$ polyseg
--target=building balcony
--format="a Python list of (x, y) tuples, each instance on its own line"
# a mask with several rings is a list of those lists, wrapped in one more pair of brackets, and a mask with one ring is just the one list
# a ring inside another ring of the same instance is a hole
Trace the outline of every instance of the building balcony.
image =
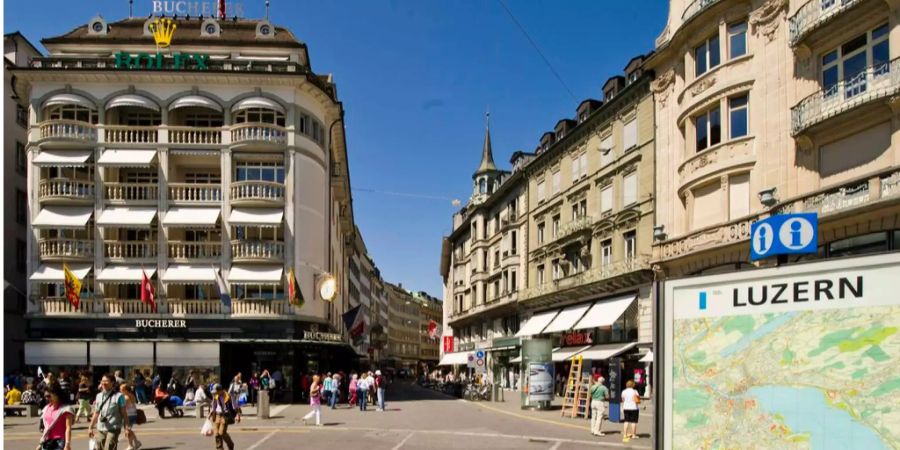
[(215, 261), (220, 260), (222, 253), (222, 246), (221, 242), (198, 242), (168, 241), (168, 257), (172, 262), (185, 263), (194, 262), (202, 260)]
[(34, 303), (38, 304), (38, 313), (45, 315), (81, 315), (94, 313), (95, 302), (91, 299), (82, 298), (78, 308), (74, 308), (65, 297), (49, 297), (33, 296)]
[(164, 302), (168, 314), (174, 317), (181, 317), (207, 315), (220, 315), (224, 314), (222, 302), (217, 299), (197, 300), (175, 299), (166, 299)]
[(715, 4), (720, 2), (720, 0), (693, 0), (685, 9), (682, 15), (682, 25), (695, 17)]
[(288, 301), (282, 300), (234, 300), (232, 303), (232, 316), (237, 317), (271, 317), (278, 316), (293, 315), (293, 307)]
[(284, 251), (285, 247), (284, 242), (274, 241), (232, 241), (231, 244), (233, 262), (280, 262), (284, 260)]
[(140, 203), (156, 205), (158, 201), (159, 187), (159, 183), (126, 183), (113, 182), (104, 184), (105, 194), (106, 201), (110, 203), (129, 203), (138, 204)]
[(811, 127), (821, 124), (838, 115), (895, 95), (900, 89), (900, 58), (887, 63), (871, 66), (864, 71), (827, 89), (823, 89), (805, 98), (792, 108), (792, 122), (791, 130), (793, 136), (801, 135)]
[(168, 141), (171, 144), (186, 145), (218, 145), (222, 144), (222, 128), (216, 127), (193, 127), (169, 126), (167, 131), (168, 133)]
[(201, 184), (179, 183), (168, 183), (168, 197), (170, 204), (175, 205), (218, 204), (222, 203), (222, 189), (220, 184)]
[(855, 6), (863, 2), (863, 0), (810, 0), (801, 6), (789, 20), (789, 43), (791, 47), (796, 47), (802, 44), (805, 39), (828, 23), (839, 17)]
[(158, 135), (159, 127), (155, 126), (136, 126), (114, 125), (104, 125), (104, 134), (105, 142), (109, 144), (154, 144), (158, 142)]
[[(159, 312), (154, 312), (149, 304), (144, 303), (139, 299), (103, 299), (97, 301), (97, 305), (95, 305), (95, 312), (103, 313), (111, 317), (139, 315), (155, 315)], [(159, 311), (159, 305), (157, 305), (157, 311)], [(99, 310), (96, 309), (99, 305)]]
[(95, 194), (94, 187), (95, 183), (92, 181), (79, 180), (63, 178), (40, 179), (38, 190), (38, 200), (43, 204), (57, 204), (61, 205), (88, 204), (93, 204)]
[(263, 144), (271, 146), (280, 147), (286, 145), (287, 141), (287, 132), (285, 128), (277, 125), (264, 123), (243, 123), (231, 126), (231, 142), (233, 145), (238, 144)]
[(285, 198), (285, 185), (282, 183), (255, 180), (257, 181), (239, 181), (231, 184), (231, 203), (234, 205), (258, 205), (262, 206), (277, 205), (283, 205)]
[(591, 230), (594, 220), (592, 216), (585, 215), (577, 218), (567, 223), (561, 227), (557, 236), (557, 240), (567, 238), (578, 233)]
[(94, 146), (97, 142), (97, 130), (96, 126), (87, 122), (72, 120), (48, 120), (38, 124), (39, 136), (41, 143), (62, 147), (71, 146)]
[(156, 241), (130, 241), (108, 240), (104, 242), (104, 254), (107, 261), (114, 262), (127, 262), (131, 263), (140, 261), (151, 262), (155, 262), (158, 254)]
[(70, 261), (74, 260), (83, 261), (92, 261), (94, 254), (94, 241), (89, 239), (51, 238), (42, 238), (38, 240), (39, 253), (42, 261)]
[[(649, 258), (642, 256), (636, 256), (605, 265), (600, 265), (591, 269), (550, 281), (543, 284), (530, 287), (522, 291), (520, 295), (523, 300), (528, 300), (553, 294), (566, 292), (581, 287), (590, 285), (599, 281), (609, 280), (629, 274), (650, 269)], [(609, 284), (608, 289), (617, 289), (621, 287)], [(630, 282), (624, 282), (625, 286)]]

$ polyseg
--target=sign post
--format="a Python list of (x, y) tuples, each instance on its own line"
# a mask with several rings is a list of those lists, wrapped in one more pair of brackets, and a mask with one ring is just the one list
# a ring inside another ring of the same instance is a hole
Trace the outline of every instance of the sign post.
[(622, 374), (621, 367), (622, 365), (621, 358), (609, 358), (609, 393), (610, 399), (609, 404), (608, 417), (611, 422), (617, 423), (621, 422), (621, 408)]

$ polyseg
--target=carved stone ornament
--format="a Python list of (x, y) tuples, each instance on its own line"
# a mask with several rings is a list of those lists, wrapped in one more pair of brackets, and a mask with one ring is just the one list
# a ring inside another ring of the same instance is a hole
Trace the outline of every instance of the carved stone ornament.
[(651, 83), (650, 88), (654, 94), (660, 106), (664, 107), (672, 86), (675, 80), (675, 72), (673, 68), (671, 68), (659, 76)]
[(696, 96), (702, 93), (711, 87), (717, 82), (715, 76), (709, 76), (709, 77), (702, 79), (691, 88), (691, 95)]
[(781, 20), (779, 20), (780, 13), (785, 10), (788, 4), (787, 0), (768, 0), (750, 16), (749, 23), (757, 35), (761, 33), (771, 42), (774, 38), (775, 32), (778, 30)]

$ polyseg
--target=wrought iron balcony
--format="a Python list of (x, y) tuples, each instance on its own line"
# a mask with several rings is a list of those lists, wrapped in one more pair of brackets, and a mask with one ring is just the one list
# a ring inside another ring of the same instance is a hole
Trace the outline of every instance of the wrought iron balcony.
[(839, 16), (852, 7), (862, 2), (862, 0), (810, 0), (799, 8), (794, 15), (789, 18), (789, 42), (792, 47), (796, 46), (809, 34), (829, 21)]
[(530, 287), (521, 292), (522, 299), (530, 299), (552, 293), (559, 292), (633, 272), (649, 269), (649, 259), (642, 256), (625, 259), (605, 265), (600, 265), (591, 269), (557, 279), (546, 282), (542, 284)]

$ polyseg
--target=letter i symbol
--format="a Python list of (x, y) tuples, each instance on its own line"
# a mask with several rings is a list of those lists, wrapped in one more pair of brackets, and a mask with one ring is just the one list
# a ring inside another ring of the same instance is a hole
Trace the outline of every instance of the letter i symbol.
[(707, 308), (707, 293), (705, 292), (700, 292), (699, 297), (699, 309), (702, 310), (706, 310)]

